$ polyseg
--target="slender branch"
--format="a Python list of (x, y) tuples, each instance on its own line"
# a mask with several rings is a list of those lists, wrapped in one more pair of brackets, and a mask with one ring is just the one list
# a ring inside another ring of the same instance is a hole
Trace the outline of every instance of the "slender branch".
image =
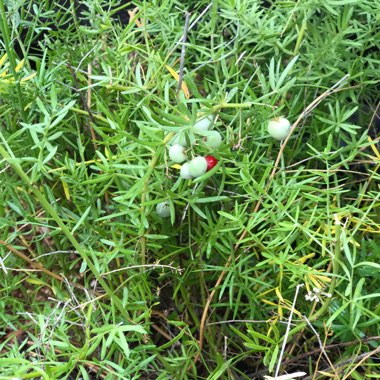
[[(6, 145), (9, 151), (8, 153), (0, 144), (0, 155), (11, 164), (12, 168), (19, 176), (34, 195), (48, 214), (52, 217), (68, 240), (78, 252), (102, 287), (119, 311), (121, 316), (127, 320), (130, 318), (124, 307), (119, 297), (117, 297), (101, 276), (91, 259), (87, 251), (78, 241), (74, 236), (67, 225), (63, 221), (56, 210), (52, 206), (48, 200), (38, 187), (34, 185), (28, 175), (24, 171), (8, 145)], [(3, 136), (0, 131), (0, 138), (6, 142)]]
[[(268, 320), (260, 320), (242, 319), (235, 319), (231, 320), (225, 320), (214, 322), (207, 323), (207, 326), (216, 325), (226, 324), (237, 323), (256, 323), (254, 324), (260, 323), (267, 324), (272, 322), (269, 321), (268, 323)], [(288, 323), (288, 322), (283, 321), (279, 321), (275, 323), (289, 324)], [(292, 323), (290, 324), (296, 326), (294, 325), (296, 324)]]
[(372, 125), (373, 123), (374, 125), (374, 122), (375, 118), (379, 118), (380, 117), (379, 112), (380, 106), (380, 102), (379, 100), (378, 104), (377, 104), (370, 121), (368, 126), (368, 130)]
[[(145, 204), (149, 190), (148, 188), (150, 177), (153, 171), (156, 166), (161, 153), (161, 151), (159, 150), (154, 154), (152, 159), (144, 176), (145, 180), (144, 179), (143, 190), (141, 197), (141, 213), (142, 219), (145, 212), (146, 207)], [(146, 263), (146, 246), (145, 227), (142, 222), (141, 227), (140, 237), (141, 235), (140, 244), (141, 250), (140, 254), (141, 258), (141, 264), (144, 266)], [(165, 137), (162, 144), (165, 146), (173, 137), (175, 133), (170, 131)]]
[[(311, 330), (312, 330), (318, 341), (319, 346), (320, 350), (325, 357), (327, 361), (330, 366), (334, 371), (334, 375), (337, 376), (338, 376), (338, 374), (335, 369), (333, 364), (330, 359), (320, 338), (320, 336), (311, 323), (305, 315), (304, 314), (303, 318), (306, 322)], [(316, 367), (317, 369), (318, 367), (318, 366), (319, 358)]]
[(165, 268), (170, 269), (177, 272), (182, 273), (183, 269), (181, 268), (173, 267), (172, 265), (154, 264), (147, 264), (143, 265), (134, 265), (126, 267), (121, 268), (114, 270), (101, 274), (103, 276), (122, 271), (130, 270), (132, 269), (149, 268), (153, 269), (158, 268)]
[[(0, 244), (4, 246), (10, 251), (20, 258), (28, 263), (34, 268), (41, 271), (51, 277), (61, 282), (65, 282), (65, 278), (55, 273), (50, 271), (44, 267), (40, 264), (31, 259), (23, 253), (4, 241), (4, 240), (0, 239)], [(79, 284), (67, 280), (69, 283), (71, 285), (82, 290), (86, 289), (85, 287)], [(104, 294), (96, 292), (93, 292), (98, 296), (104, 296)]]
[(177, 90), (177, 95), (181, 89), (183, 80), (183, 76), (185, 60), (186, 51), (187, 31), (188, 33), (189, 23), (190, 13), (186, 11), (185, 18), (185, 23), (182, 40), (182, 44), (180, 62), (179, 76)]
[(19, 76), (16, 70), (16, 66), (17, 66), (14, 54), (14, 51), (11, 45), (8, 24), (6, 17), (5, 9), (3, 0), (0, 0), (0, 15), (1, 13), (0, 22), (0, 28), (4, 40), (4, 44), (6, 52), (8, 56), (10, 69), (13, 77), (15, 81), (16, 91), (19, 103), (21, 116), (24, 122), (27, 122), (27, 115), (25, 111), (23, 98)]
[[(327, 351), (355, 345), (367, 343), (371, 341), (380, 341), (380, 336), (369, 337), (365, 338), (342, 343), (332, 344), (324, 346), (324, 350)], [(295, 362), (299, 362), (305, 358), (309, 358), (321, 352), (321, 347), (312, 350), (291, 358), (283, 362), (283, 368), (290, 364)], [(252, 379), (263, 376), (269, 372), (268, 368), (261, 370), (254, 373), (250, 373), (249, 375)]]
[(303, 285), (302, 283), (301, 285), (297, 285), (296, 288), (294, 298), (289, 317), (285, 334), (277, 365), (275, 373), (275, 378), (277, 378), (281, 367), (282, 358), (284, 353), (287, 341), (289, 334), (291, 324), (296, 302), (298, 297), (299, 289), (304, 286)]
[[(268, 191), (278, 169), (278, 166), (286, 146), (290, 138), (295, 130), (304, 118), (308, 116), (324, 99), (333, 93), (340, 90), (339, 89), (343, 82), (349, 77), (348, 73), (335, 84), (311, 102), (303, 111), (292, 126), (288, 135), (283, 142), (281, 146), (272, 170), (265, 188), (265, 192)], [(248, 233), (248, 229), (245, 229), (239, 238), (237, 244), (235, 248), (238, 246)], [(260, 198), (256, 204), (252, 214), (254, 214), (260, 209), (263, 198)]]
[[(380, 346), (377, 347), (377, 348), (369, 352), (353, 357), (346, 359), (340, 362), (336, 363), (334, 368), (337, 370), (339, 369), (341, 370), (348, 364), (353, 365), (351, 364), (356, 363), (356, 365), (351, 369), (349, 373), (344, 375), (341, 379), (344, 380), (348, 378), (356, 368), (357, 368), (366, 360), (372, 356), (377, 354), (380, 353)], [(331, 367), (327, 367), (319, 371), (319, 372), (324, 373), (331, 371)], [(312, 375), (307, 377), (303, 380), (311, 380), (315, 377)], [(326, 374), (322, 376), (326, 377)]]
[[(296, 128), (304, 118), (312, 112), (326, 97), (339, 90), (339, 88), (342, 84), (350, 75), (345, 75), (344, 77), (314, 100), (305, 108), (291, 128), (289, 134), (283, 143), (279, 152), (265, 189), (267, 192), (277, 171), (277, 167), (287, 143), (290, 137)], [(218, 287), (226, 274), (234, 255), (237, 251), (243, 239), (247, 236), (248, 230), (245, 228), (234, 247), (233, 252), (229, 257), (222, 271), (217, 280), (214, 288), (208, 298), (204, 308), (199, 329), (199, 344), (200, 350), (193, 361), (196, 363), (200, 356), (200, 352), (203, 346), (205, 324), (208, 314), (208, 310)], [(260, 208), (263, 200), (261, 197), (254, 207), (251, 214), (254, 215)], [(306, 323), (302, 323), (291, 332), (302, 330), (306, 325)], [(322, 313), (316, 313), (317, 318)]]
[[(87, 100), (86, 98), (80, 89), (79, 82), (76, 73), (71, 65), (68, 63), (66, 63), (72, 77), (74, 84), (74, 91), (79, 94), (83, 109), (86, 111), (89, 119), (85, 123), (87, 128), (90, 132), (93, 145), (95, 150), (97, 150), (96, 136), (91, 124), (94, 120), (94, 118), (91, 109), (91, 73), (89, 70), (89, 77), (88, 75), (89, 80), (87, 94)], [(89, 64), (88, 68), (91, 70), (91, 66)]]
[(277, 157), (267, 185), (268, 189), (277, 171), (280, 160), (283, 154), (285, 148), (291, 136), (295, 130), (304, 118), (308, 116), (321, 102), (327, 97), (338, 90), (343, 83), (349, 76), (349, 74), (347, 74), (336, 83), (332, 87), (328, 89), (314, 100), (313, 102), (309, 104), (299, 116), (296, 121), (291, 127), (290, 131), (288, 135), (283, 142)]

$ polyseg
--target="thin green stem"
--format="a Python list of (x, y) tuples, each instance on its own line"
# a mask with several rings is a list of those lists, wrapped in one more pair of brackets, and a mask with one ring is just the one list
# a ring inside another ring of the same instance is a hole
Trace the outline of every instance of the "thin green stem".
[[(322, 306), (317, 312), (307, 318), (310, 322), (314, 321), (318, 319), (326, 312), (329, 307), (331, 303), (332, 297), (336, 287), (337, 277), (339, 271), (340, 265), (339, 265), (341, 254), (341, 243), (340, 239), (341, 229), (341, 225), (337, 215), (334, 215), (335, 219), (335, 248), (333, 260), (332, 262), (333, 272), (332, 271), (333, 277), (329, 288), (329, 292), (331, 295), (331, 297), (326, 299)], [(288, 337), (292, 336), (301, 331), (307, 326), (307, 322), (302, 322), (289, 332)]]
[[(141, 200), (141, 213), (142, 219), (145, 212), (145, 203), (149, 189), (148, 188), (150, 176), (156, 166), (162, 150), (158, 150), (154, 155), (146, 173), (145, 178)], [(142, 222), (140, 236), (141, 236), (140, 245), (141, 250), (140, 251), (141, 261), (142, 265), (146, 265), (146, 245), (145, 228)], [(175, 133), (170, 131), (163, 141), (164, 147), (173, 137)]]
[[(31, 180), (22, 168), (17, 160), (11, 152), (11, 154), (6, 151), (3, 146), (0, 145), (0, 154), (11, 166), (33, 193), (45, 210), (54, 220), (85, 262), (99, 283), (113, 302), (123, 317), (123, 318), (128, 319), (129, 317), (120, 300), (113, 292), (111, 289), (103, 279), (95, 267), (86, 251), (76, 239), (62, 220), (56, 211), (51, 205), (43, 193), (33, 184)], [(2, 133), (1, 137), (4, 142), (4, 140)], [(9, 146), (7, 150), (10, 150)]]
[(306, 30), (307, 24), (308, 23), (304, 20), (301, 27), (300, 31), (299, 31), (296, 43), (293, 54), (294, 56), (298, 55), (299, 50)]
[(1, 13), (0, 22), (0, 29), (3, 36), (5, 49), (9, 60), (9, 64), (11, 72), (15, 81), (16, 91), (19, 103), (20, 109), (20, 113), (24, 122), (27, 122), (27, 115), (24, 108), (24, 104), (20, 81), (19, 76), (16, 70), (17, 63), (16, 62), (14, 51), (11, 45), (9, 29), (6, 17), (5, 9), (3, 0), (0, 0), (0, 15)]

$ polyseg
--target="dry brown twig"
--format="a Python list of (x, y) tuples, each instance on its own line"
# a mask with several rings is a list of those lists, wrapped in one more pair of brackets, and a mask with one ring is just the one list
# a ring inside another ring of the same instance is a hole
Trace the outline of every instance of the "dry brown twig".
[[(351, 374), (368, 359), (372, 356), (376, 355), (380, 353), (380, 345), (377, 348), (369, 352), (353, 357), (343, 360), (340, 362), (336, 363), (334, 367), (336, 371), (340, 372), (344, 369), (346, 365), (355, 364), (349, 372), (341, 377), (341, 380), (345, 380), (350, 378)], [(327, 367), (322, 370), (318, 371), (321, 374), (323, 374), (323, 377), (326, 378), (328, 373), (331, 371), (331, 367)], [(304, 380), (312, 380), (314, 375), (304, 378)], [(332, 373), (328, 375), (334, 378)]]
[(352, 361), (354, 362), (358, 361), (354, 367), (346, 374), (344, 376), (342, 380), (344, 380), (349, 379), (352, 373), (368, 359), (372, 356), (373, 356), (380, 353), (380, 346), (375, 349), (367, 353), (360, 355), (354, 360)]
[[(333, 350), (354, 345), (360, 345), (372, 341), (380, 341), (380, 336), (372, 336), (374, 337), (369, 337), (351, 341), (327, 345), (323, 347), (325, 351)], [(314, 355), (321, 353), (321, 346), (312, 350), (293, 357), (286, 360), (281, 364), (285, 367), (290, 364), (299, 362), (303, 359), (312, 357)], [(269, 373), (268, 367), (264, 369), (248, 375), (254, 378), (261, 377)]]
[[(91, 100), (91, 71), (88, 72), (89, 86), (87, 92), (88, 100), (83, 94), (80, 88), (78, 79), (75, 71), (72, 66), (68, 62), (67, 66), (69, 70), (72, 77), (74, 86), (73, 87), (76, 93), (78, 93), (81, 101), (83, 110), (87, 112), (89, 119), (85, 123), (87, 128), (90, 132), (93, 145), (95, 150), (97, 150), (97, 139), (94, 130), (91, 125), (94, 121), (91, 109), (90, 110)], [(90, 64), (88, 68), (90, 71)]]
[(375, 118), (379, 118), (380, 102), (380, 100), (376, 106), (370, 121), (368, 126), (368, 130), (370, 128), (373, 123), (374, 125), (374, 122)]
[[(291, 136), (302, 120), (306, 117), (326, 98), (332, 94), (339, 91), (342, 85), (350, 75), (347, 74), (336, 83), (311, 102), (302, 112), (292, 126), (288, 135), (284, 141), (283, 141), (267, 183), (265, 189), (266, 193), (269, 189), (272, 181), (278, 169), (278, 165), (283, 154), (285, 148)], [(234, 247), (233, 252), (229, 257), (224, 266), (224, 268), (217, 280), (214, 287), (207, 300), (203, 312), (199, 328), (199, 350), (194, 360), (194, 364), (198, 361), (203, 347), (205, 326), (208, 315), (208, 310), (215, 295), (217, 289), (227, 272), (227, 270), (231, 263), (235, 253), (236, 253), (243, 239), (247, 236), (248, 230), (245, 228)], [(251, 214), (255, 214), (260, 209), (262, 202), (262, 198), (260, 198), (255, 205)]]
[(185, 18), (185, 23), (182, 40), (182, 44), (180, 60), (179, 79), (178, 77), (177, 94), (178, 94), (182, 87), (183, 78), (185, 61), (186, 49), (187, 36), (189, 25), (190, 13), (186, 11)]
[[(37, 263), (21, 252), (6, 242), (4, 240), (0, 239), (0, 244), (4, 246), (10, 251), (20, 258), (25, 261), (33, 267), (33, 268), (41, 271), (47, 275), (63, 283), (65, 282), (65, 278), (55, 273), (50, 271), (41, 265), (42, 264)], [(75, 283), (71, 281), (68, 281), (72, 286), (78, 288), (82, 290), (86, 290), (86, 288), (82, 285)], [(104, 296), (104, 294), (96, 292), (94, 292), (95, 295), (100, 296)]]
[[(311, 330), (312, 330), (318, 341), (320, 352), (325, 358), (327, 362), (330, 366), (334, 372), (334, 376), (338, 376), (338, 374), (336, 370), (325, 349), (326, 344), (325, 343), (325, 342), (322, 343), (320, 336), (313, 326), (312, 324), (306, 316), (307, 315), (303, 315), (303, 318), (306, 322)], [(319, 362), (321, 358), (320, 354), (317, 360), (315, 368), (318, 368)], [(327, 338), (327, 333), (326, 335), (326, 340)]]

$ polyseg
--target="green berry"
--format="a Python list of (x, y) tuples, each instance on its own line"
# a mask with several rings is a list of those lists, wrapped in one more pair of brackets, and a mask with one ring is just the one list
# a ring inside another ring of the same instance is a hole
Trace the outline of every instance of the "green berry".
[(206, 144), (209, 148), (214, 149), (218, 148), (221, 144), (222, 142), (222, 138), (221, 134), (217, 131), (209, 131), (206, 136), (205, 141)]
[(156, 213), (163, 218), (169, 217), (170, 215), (170, 205), (169, 201), (163, 201), (165, 202), (161, 202), (156, 205)]
[(194, 177), (190, 174), (189, 167), (189, 162), (187, 162), (183, 164), (181, 168), (180, 173), (181, 178), (186, 179), (191, 179)]
[(189, 164), (189, 173), (192, 177), (196, 178), (206, 173), (207, 169), (207, 160), (203, 157), (198, 156), (192, 159)]
[(184, 147), (178, 144), (174, 144), (176, 145), (172, 145), (169, 149), (169, 156), (172, 161), (176, 163), (180, 163), (184, 162), (187, 158), (186, 152)]
[(196, 133), (200, 134), (205, 131), (209, 130), (209, 129), (212, 124), (214, 119), (213, 115), (208, 115), (208, 116), (201, 118), (198, 120), (196, 122), (193, 127), (193, 132)]
[(271, 136), (275, 139), (280, 141), (286, 138), (289, 135), (291, 125), (288, 119), (282, 117), (278, 117), (269, 121), (268, 126), (268, 131)]

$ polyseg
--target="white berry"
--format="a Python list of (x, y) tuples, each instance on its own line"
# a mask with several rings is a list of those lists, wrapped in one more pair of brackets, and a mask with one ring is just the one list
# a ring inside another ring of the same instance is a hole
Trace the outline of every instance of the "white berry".
[(189, 164), (189, 173), (192, 177), (196, 178), (206, 173), (207, 169), (207, 161), (204, 156), (203, 158), (199, 156), (192, 159)]
[(169, 149), (169, 156), (172, 161), (176, 163), (180, 163), (184, 162), (187, 159), (186, 152), (184, 147), (178, 144), (174, 144), (176, 145), (172, 145)]
[(291, 125), (288, 119), (282, 117), (278, 117), (269, 121), (268, 126), (268, 131), (271, 136), (275, 139), (278, 140), (282, 140), (284, 139), (289, 135)]
[(190, 174), (189, 167), (189, 162), (187, 162), (183, 164), (181, 168), (180, 173), (181, 178), (186, 179), (191, 179), (194, 177)]
[(196, 122), (193, 127), (193, 132), (196, 133), (201, 133), (208, 130), (212, 124), (214, 119), (213, 115), (208, 115), (208, 116), (201, 118), (198, 120)]
[(205, 141), (207, 146), (212, 149), (215, 149), (219, 147), (220, 146), (222, 142), (222, 138), (221, 134), (217, 131), (209, 131), (206, 136), (206, 137)]
[(165, 202), (161, 202), (156, 205), (156, 213), (163, 218), (169, 217), (170, 215), (170, 205), (168, 201), (163, 201)]

